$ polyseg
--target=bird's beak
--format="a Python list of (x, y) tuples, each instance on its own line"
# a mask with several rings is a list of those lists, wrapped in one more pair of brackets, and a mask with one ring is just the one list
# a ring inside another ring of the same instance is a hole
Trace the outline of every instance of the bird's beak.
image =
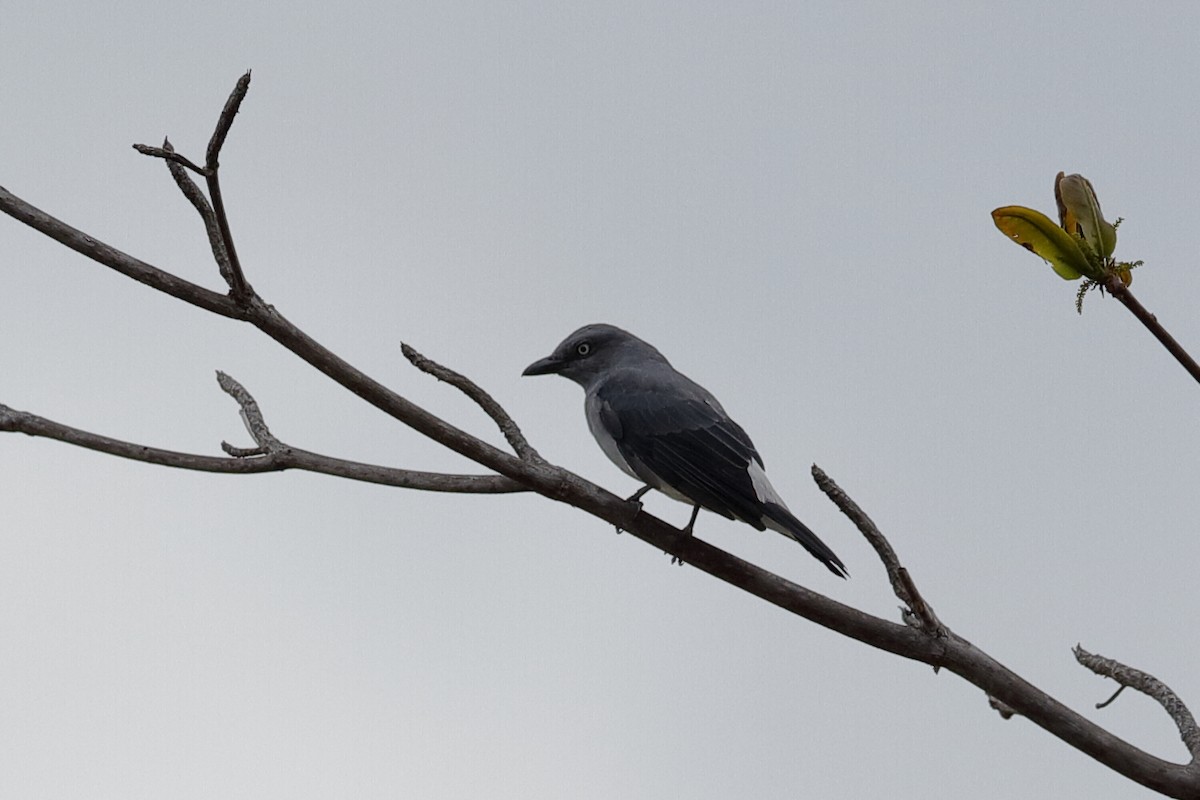
[(528, 366), (522, 373), (523, 376), (531, 376), (557, 373), (562, 365), (561, 361), (551, 356), (536, 361)]

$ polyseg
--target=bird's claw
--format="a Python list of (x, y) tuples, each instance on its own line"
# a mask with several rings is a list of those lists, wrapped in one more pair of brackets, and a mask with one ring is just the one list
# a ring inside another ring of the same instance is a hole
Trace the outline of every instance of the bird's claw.
[(653, 488), (648, 485), (643, 487), (626, 499), (626, 502), (636, 502), (641, 508), (642, 504), (639, 499)]

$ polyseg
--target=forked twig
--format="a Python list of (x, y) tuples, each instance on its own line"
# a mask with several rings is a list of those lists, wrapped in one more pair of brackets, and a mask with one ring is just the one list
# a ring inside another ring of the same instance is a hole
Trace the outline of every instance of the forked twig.
[(232, 457), (209, 456), (168, 450), (125, 441), (71, 427), (43, 417), (0, 404), (0, 432), (22, 433), (34, 437), (51, 439), (109, 455), (159, 466), (222, 474), (259, 474), (293, 469), (399, 488), (455, 493), (484, 494), (519, 493), (529, 491), (528, 487), (501, 475), (472, 475), (437, 473), (386, 467), (341, 459), (283, 445), (273, 452), (263, 453), (261, 448), (236, 448), (222, 445)]
[(283, 448), (282, 444), (270, 431), (256, 401), (242, 385), (226, 373), (218, 371), (217, 376), (218, 383), (223, 390), (237, 401), (240, 407), (240, 415), (247, 430), (257, 445), (255, 448), (236, 448), (223, 441), (222, 448), (231, 455), (241, 457), (273, 453)]
[(1096, 706), (1100, 709), (1114, 701), (1124, 687), (1130, 687), (1152, 698), (1160, 704), (1176, 724), (1182, 740), (1192, 757), (1193, 764), (1200, 758), (1200, 730), (1194, 717), (1180, 697), (1164, 683), (1152, 675), (1112, 659), (1088, 652), (1077, 644), (1073, 649), (1073, 653), (1080, 664), (1097, 674), (1117, 681), (1122, 686), (1109, 700)]
[[(247, 304), (253, 295), (253, 291), (246, 279), (238, 258), (223, 200), (219, 177), (219, 156), (238, 110), (248, 91), (251, 73), (247, 71), (238, 81), (223, 108), (206, 150), (206, 162), (203, 168), (175, 151), (166, 138), (162, 147), (134, 144), (134, 149), (146, 156), (164, 159), (177, 185), (202, 218), (214, 257), (221, 275), (229, 287), (232, 298), (242, 304)], [(211, 204), (185, 171), (190, 170), (204, 177)]]

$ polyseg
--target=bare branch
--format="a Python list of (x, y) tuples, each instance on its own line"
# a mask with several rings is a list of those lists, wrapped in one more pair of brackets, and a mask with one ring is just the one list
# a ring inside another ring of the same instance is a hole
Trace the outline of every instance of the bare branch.
[(527, 441), (519, 427), (507, 412), (489, 394), (468, 378), (427, 358), (406, 343), (401, 343), (402, 353), (415, 367), (460, 390), (480, 407), (497, 425), (513, 449), (520, 458), (527, 461), (544, 462), (541, 456)]
[(921, 595), (906, 569), (901, 563), (890, 543), (870, 518), (821, 468), (814, 464), (811, 471), (818, 486), (856, 526), (872, 546), (883, 563), (895, 594), (907, 608), (904, 616), (905, 622), (937, 637), (945, 637), (948, 631)]
[(50, 439), (123, 458), (168, 467), (224, 474), (255, 474), (296, 469), (359, 481), (402, 488), (443, 492), (491, 494), (522, 492), (529, 489), (514, 481), (497, 475), (467, 475), (435, 473), (391, 468), (339, 459), (289, 447), (254, 458), (244, 457), (253, 454), (243, 450), (243, 457), (230, 458), (192, 454), (150, 447), (88, 432), (0, 404), (0, 432), (13, 432)]
[(246, 301), (253, 292), (246, 280), (235, 248), (219, 182), (219, 156), (234, 119), (249, 88), (251, 74), (248, 70), (238, 81), (222, 111), (206, 152), (206, 181), (227, 262), (228, 274), (221, 272), (228, 282), (234, 298), (242, 302)]
[[(348, 390), (387, 414), (458, 453), (530, 488), (534, 488), (526, 463), (448, 423), (371, 378), (300, 330), (273, 307), (253, 296), (244, 304), (192, 283), (122, 252), (76, 229), (38, 209), (0, 186), (0, 210), (70, 248), (139, 282), (191, 304), (229, 318), (248, 321), (287, 349)], [(561, 501), (562, 480), (559, 472), (543, 470), (533, 476), (539, 491)]]
[[(180, 189), (201, 215), (220, 274), (228, 285), (234, 298), (243, 304), (253, 291), (244, 276), (234, 245), (219, 183), (219, 155), (240, 106), (248, 91), (251, 73), (247, 71), (239, 80), (222, 110), (206, 151), (206, 165), (201, 167), (175, 151), (168, 140), (159, 148), (138, 144), (133, 145), (134, 149), (145, 155), (164, 159)], [(183, 169), (189, 169), (205, 178), (211, 203), (203, 195)]]
[(1097, 674), (1117, 681), (1122, 686), (1109, 700), (1096, 706), (1100, 709), (1113, 701), (1124, 687), (1130, 687), (1152, 698), (1160, 704), (1176, 724), (1183, 742), (1192, 756), (1193, 764), (1200, 758), (1200, 730), (1191, 712), (1177, 694), (1161, 681), (1150, 674), (1109, 658), (1090, 653), (1077, 644), (1073, 649), (1073, 653), (1080, 664)]
[[(950, 631), (940, 638), (910, 626), (888, 622), (814, 592), (720, 550), (695, 537), (684, 536), (675, 528), (645, 512), (629, 516), (626, 502), (610, 494), (612, 502), (603, 505), (598, 516), (649, 543), (683, 559), (688, 564), (775, 605), (836, 632), (901, 656), (944, 668), (984, 691), (998, 711), (1020, 715), (1077, 749), (1131, 779), (1168, 796), (1188, 800), (1196, 798), (1200, 789), (1200, 764), (1181, 765), (1162, 760), (1126, 742), (1040, 690), (966, 640)], [(570, 500), (571, 504), (595, 514), (588, 504)], [(569, 480), (563, 490), (575, 488)]]

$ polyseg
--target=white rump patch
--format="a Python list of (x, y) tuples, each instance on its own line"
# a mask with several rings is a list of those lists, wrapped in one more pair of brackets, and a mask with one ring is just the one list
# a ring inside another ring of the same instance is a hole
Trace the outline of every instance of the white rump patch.
[(786, 509), (786, 505), (770, 483), (762, 467), (752, 458), (747, 470), (752, 482), (756, 495), (760, 502), (767, 503), (774, 503)]

